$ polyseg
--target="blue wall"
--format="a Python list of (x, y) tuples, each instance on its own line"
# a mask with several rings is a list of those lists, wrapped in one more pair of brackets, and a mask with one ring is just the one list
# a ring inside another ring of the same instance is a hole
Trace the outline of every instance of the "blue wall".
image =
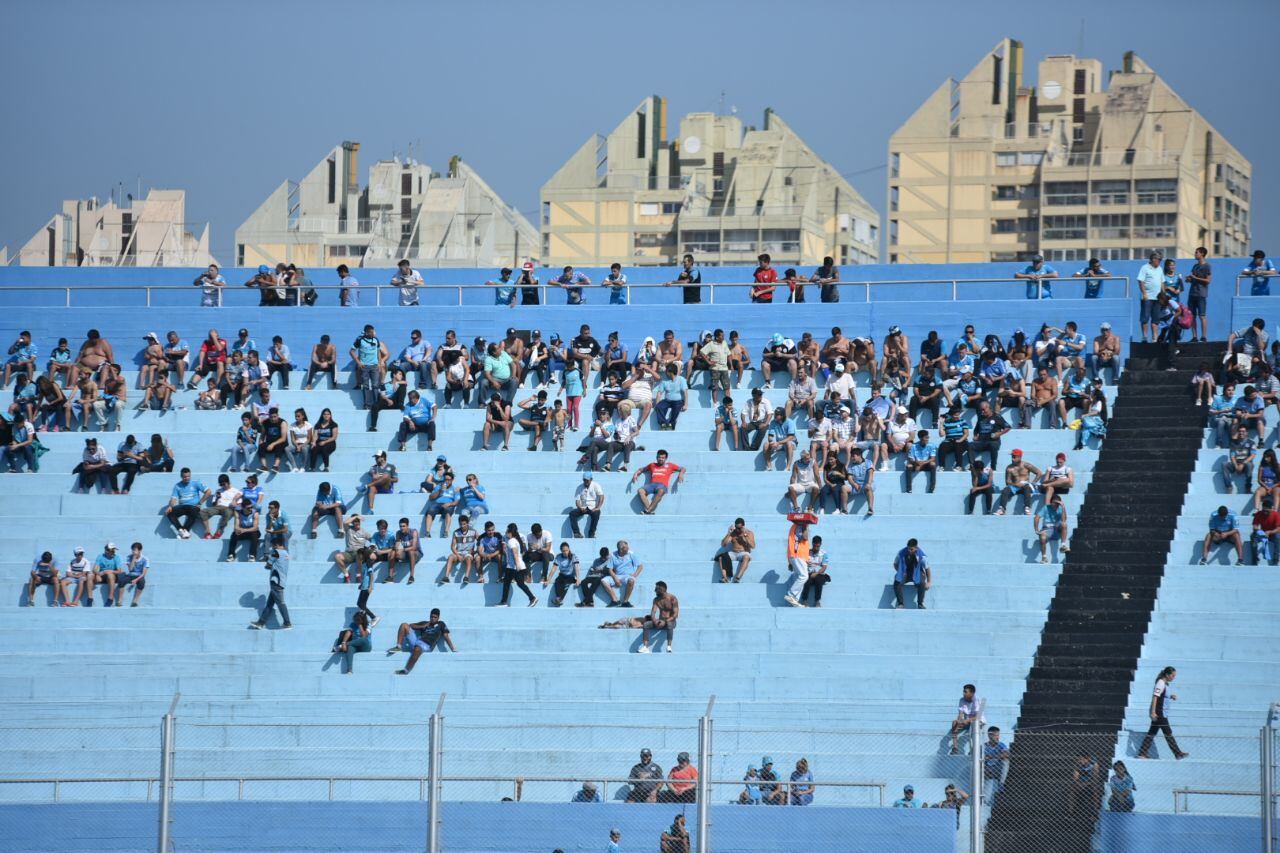
[(1134, 813), (1126, 814), (1103, 811), (1100, 827), (1101, 850), (1105, 853), (1227, 853), (1254, 853), (1261, 848), (1261, 818), (1253, 818)]

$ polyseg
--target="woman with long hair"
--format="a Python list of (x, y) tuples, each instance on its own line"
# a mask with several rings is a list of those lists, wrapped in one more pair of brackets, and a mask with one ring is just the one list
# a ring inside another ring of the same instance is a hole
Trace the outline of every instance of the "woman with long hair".
[(1176, 701), (1177, 696), (1169, 689), (1177, 674), (1176, 668), (1167, 665), (1159, 673), (1155, 682), (1149, 710), (1149, 715), (1152, 722), (1137, 754), (1140, 759), (1150, 759), (1149, 752), (1157, 732), (1162, 732), (1176, 759), (1186, 758), (1190, 754), (1181, 751), (1173, 735), (1167, 716), (1167, 701)]
[(513, 581), (528, 598), (528, 607), (535, 607), (538, 603), (538, 599), (527, 586), (531, 574), (522, 556), (526, 550), (526, 545), (515, 523), (509, 523), (506, 529), (503, 570), (502, 571), (502, 597), (497, 607), (508, 607)]
[(1264, 498), (1271, 497), (1273, 506), (1280, 504), (1280, 466), (1274, 449), (1268, 448), (1263, 453), (1256, 472), (1256, 487), (1254, 493), (1254, 513), (1261, 511)]
[(334, 421), (331, 410), (326, 407), (322, 411), (312, 430), (308, 463), (308, 468), (315, 471), (318, 466), (322, 466), (321, 470), (328, 472), (330, 455), (335, 451), (339, 432), (338, 424)]

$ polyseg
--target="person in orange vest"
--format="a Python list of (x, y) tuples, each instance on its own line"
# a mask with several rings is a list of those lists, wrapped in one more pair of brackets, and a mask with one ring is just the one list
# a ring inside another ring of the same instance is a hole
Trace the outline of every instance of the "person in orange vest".
[(791, 573), (790, 587), (784, 599), (787, 604), (794, 607), (806, 607), (799, 599), (809, 574), (808, 561), (810, 553), (810, 544), (808, 534), (808, 522), (793, 520), (787, 539), (787, 560)]

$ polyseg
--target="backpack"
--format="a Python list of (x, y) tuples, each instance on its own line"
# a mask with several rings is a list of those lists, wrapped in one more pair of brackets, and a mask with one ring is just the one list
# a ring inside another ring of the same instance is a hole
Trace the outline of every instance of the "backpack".
[(1183, 329), (1189, 329), (1193, 327), (1194, 323), (1194, 317), (1190, 309), (1187, 305), (1183, 304), (1179, 308), (1176, 320), (1178, 326)]

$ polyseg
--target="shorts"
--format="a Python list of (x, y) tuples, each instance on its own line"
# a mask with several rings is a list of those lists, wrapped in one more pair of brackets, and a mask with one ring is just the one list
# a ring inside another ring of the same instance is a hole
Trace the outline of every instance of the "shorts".
[(425, 514), (452, 514), (456, 509), (452, 507), (445, 507), (437, 501), (429, 501), (425, 509)]
[(636, 579), (634, 574), (618, 574), (616, 583), (612, 576), (604, 576), (603, 581), (604, 585), (613, 588), (625, 587), (630, 582), (634, 583)]
[(358, 559), (356, 558), (367, 559), (369, 555), (369, 551), (348, 550), (341, 553), (345, 563), (348, 565), (354, 564)]
[(411, 652), (416, 648), (421, 649), (424, 653), (434, 651), (434, 644), (429, 644), (411, 632), (401, 644), (400, 649), (406, 652)]
[(1140, 303), (1140, 323), (1145, 324), (1151, 323), (1155, 308), (1158, 304), (1156, 300), (1142, 300)]
[(336, 515), (338, 511), (338, 506), (336, 505), (331, 508), (323, 508), (317, 505), (313, 509), (313, 513), (318, 517), (326, 515)]
[(22, 364), (30, 364), (34, 365), (37, 360), (33, 357), (26, 357), (15, 354), (10, 356), (9, 356), (6, 362), (7, 365)]
[(122, 587), (128, 584), (133, 583), (138, 591), (144, 590), (146, 585), (145, 577), (138, 575), (122, 575), (117, 577), (117, 587)]
[(1207, 297), (1197, 295), (1193, 293), (1188, 296), (1186, 304), (1194, 317), (1205, 317), (1207, 314)]
[(773, 370), (784, 370), (789, 369), (789, 365), (792, 360), (790, 359), (771, 356), (766, 356), (764, 359), (764, 363), (768, 364)]
[(375, 494), (389, 494), (394, 492), (394, 484), (389, 484), (384, 486), (376, 486), (371, 489)]
[(727, 369), (723, 370), (712, 369), (710, 372), (710, 387), (713, 389), (719, 386), (727, 395), (730, 390), (730, 383), (729, 372)]
[(750, 553), (746, 551), (733, 551), (723, 548), (717, 552), (717, 557), (724, 556), (735, 566), (739, 565), (743, 559), (749, 557)]
[(40, 574), (34, 575), (36, 586), (47, 585), (54, 585), (58, 581), (53, 577)]
[(641, 491), (651, 496), (666, 494), (668, 489), (664, 484), (651, 483), (642, 487)]

